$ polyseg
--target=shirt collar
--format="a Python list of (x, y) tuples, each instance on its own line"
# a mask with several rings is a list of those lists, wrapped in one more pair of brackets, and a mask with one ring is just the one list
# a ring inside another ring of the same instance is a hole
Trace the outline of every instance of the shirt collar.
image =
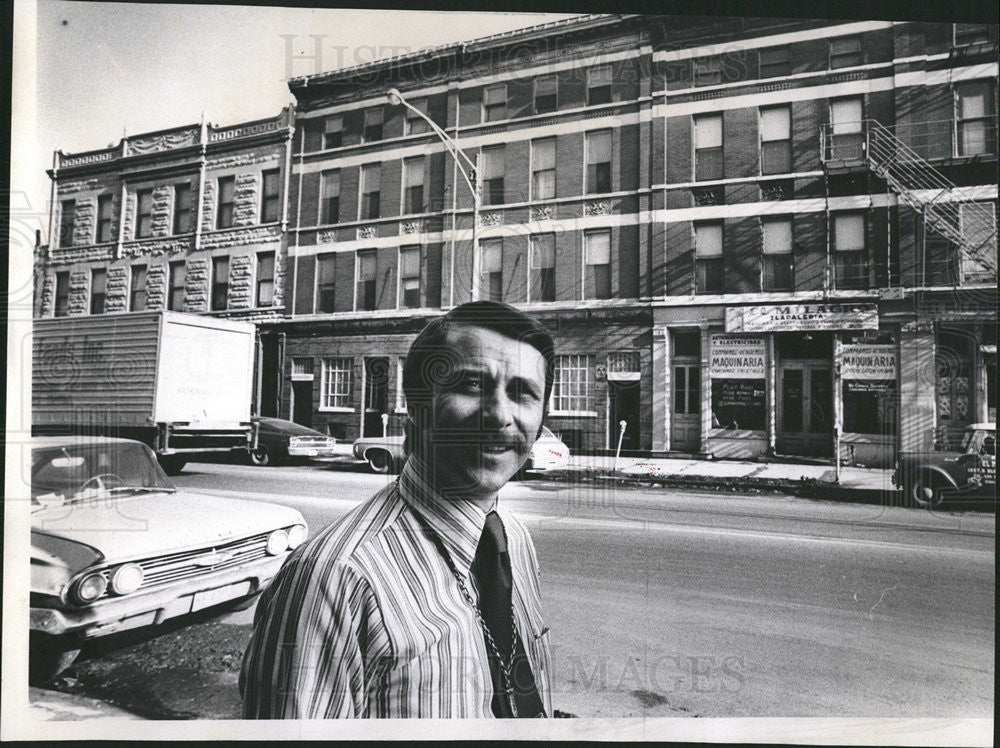
[[(433, 487), (427, 467), (412, 454), (407, 460), (398, 480), (399, 493), (407, 504), (423, 518), (439, 538), (460, 572), (468, 576), (484, 528), (487, 514), (472, 501), (445, 498)], [(491, 511), (497, 507), (495, 502)]]

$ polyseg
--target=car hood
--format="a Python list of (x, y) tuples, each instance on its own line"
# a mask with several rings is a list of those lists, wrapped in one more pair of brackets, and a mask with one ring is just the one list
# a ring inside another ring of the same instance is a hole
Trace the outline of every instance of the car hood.
[[(269, 531), (305, 521), (297, 510), (279, 505), (179, 491), (175, 493), (160, 493), (118, 497), (114, 501), (98, 500), (62, 506), (51, 506), (32, 515), (32, 535), (47, 536), (93, 549), (93, 555), (103, 556), (109, 564), (203, 547)], [(75, 554), (73, 561), (62, 559), (74, 566), (91, 556), (87, 554)], [(51, 545), (40, 538), (33, 545)]]

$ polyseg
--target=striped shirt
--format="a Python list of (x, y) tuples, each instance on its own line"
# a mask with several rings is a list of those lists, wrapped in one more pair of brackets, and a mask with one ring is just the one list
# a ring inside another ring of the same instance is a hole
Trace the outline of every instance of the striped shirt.
[[(456, 578), (429, 533), (434, 533), (450, 556), (474, 599), (478, 593), (470, 570), (487, 515), (471, 501), (448, 501), (430, 486), (419, 463), (410, 458), (398, 480), (294, 551), (261, 597), (256, 610), (253, 635), (245, 655), (240, 678), (245, 718), (491, 718), (492, 685), (486, 643), (474, 610), (462, 594)], [(514, 516), (499, 506), (495, 507), (506, 529), (513, 581), (512, 601), (516, 627), (524, 646), (546, 714), (551, 717), (551, 670), (548, 638), (541, 614), (537, 556), (526, 527)]]

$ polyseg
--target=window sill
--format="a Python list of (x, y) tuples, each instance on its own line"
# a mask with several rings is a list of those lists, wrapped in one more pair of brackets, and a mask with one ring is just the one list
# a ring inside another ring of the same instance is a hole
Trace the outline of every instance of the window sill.
[(346, 407), (326, 406), (322, 406), (318, 408), (318, 412), (333, 413), (354, 413), (357, 411), (355, 409)]
[(550, 410), (547, 415), (554, 417), (583, 417), (594, 418), (598, 417), (598, 413), (594, 411), (562, 411)]

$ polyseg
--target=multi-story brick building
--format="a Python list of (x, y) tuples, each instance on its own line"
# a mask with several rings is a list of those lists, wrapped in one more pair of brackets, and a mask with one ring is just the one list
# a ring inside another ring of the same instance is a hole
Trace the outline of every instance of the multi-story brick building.
[[(993, 25), (596, 14), (290, 80), (296, 103), (287, 195), (287, 258), (275, 255), (276, 317), (261, 322), (262, 332), (285, 342), (272, 372), (279, 413), (349, 440), (361, 434), (401, 431), (405, 408), (399, 373), (409, 343), (429, 319), (472, 297), (501, 299), (534, 313), (553, 329), (559, 356), (549, 424), (576, 449), (614, 449), (623, 420), (625, 449), (734, 456), (793, 455), (890, 465), (896, 449), (928, 449), (951, 438), (967, 423), (996, 418), (997, 27)], [(56, 245), (51, 258), (71, 275), (48, 274), (43, 314), (58, 306), (85, 313), (92, 265), (133, 263), (129, 240), (140, 218), (117, 219), (122, 196), (170, 182), (143, 166), (108, 203), (98, 200), (102, 182), (131, 161), (111, 150), (116, 166), (85, 166), (86, 153), (54, 170), (60, 200), (77, 199), (71, 235), (102, 261)], [(187, 309), (208, 310), (208, 255), (235, 254), (195, 240), (184, 252), (202, 263)], [(217, 185), (211, 176), (194, 181), (205, 214), (195, 222), (211, 240), (216, 197), (198, 185)], [(93, 244), (109, 204), (116, 241)], [(465, 160), (476, 163), (481, 205), (474, 205)], [(163, 209), (146, 211), (149, 230), (166, 231)], [(210, 165), (214, 141), (203, 133), (199, 143)], [(274, 163), (286, 142), (274, 139)]]
[[(56, 153), (50, 175), (52, 186), (49, 245), (40, 249), (42, 290), (36, 298), (36, 316), (107, 314), (162, 309), (208, 314), (261, 322), (280, 318), (284, 310), (284, 285), (287, 179), (293, 121), (290, 108), (274, 118), (224, 127), (203, 123), (122, 138), (119, 143), (100, 150), (74, 154)], [(259, 347), (257, 400), (263, 413), (276, 413), (278, 337), (262, 328)]]

